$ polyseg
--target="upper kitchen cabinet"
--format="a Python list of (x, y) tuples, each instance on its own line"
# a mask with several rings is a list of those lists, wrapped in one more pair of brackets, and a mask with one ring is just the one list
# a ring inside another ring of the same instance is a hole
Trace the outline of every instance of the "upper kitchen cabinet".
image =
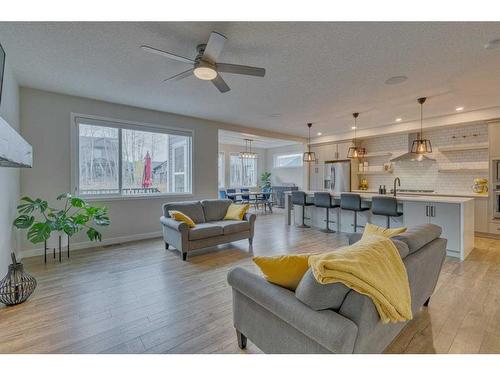
[(500, 158), (500, 122), (490, 122), (489, 125), (488, 131), (489, 137), (489, 142), (490, 158)]
[(348, 151), (352, 144), (352, 142), (343, 142), (345, 143), (341, 143), (337, 144), (338, 158), (338, 159), (343, 160), (347, 159), (347, 157)]

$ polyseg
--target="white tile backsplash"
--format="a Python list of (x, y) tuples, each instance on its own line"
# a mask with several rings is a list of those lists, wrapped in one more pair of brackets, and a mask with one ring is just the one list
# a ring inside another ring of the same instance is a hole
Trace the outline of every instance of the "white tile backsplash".
[[(488, 168), (488, 150), (484, 149), (463, 151), (439, 152), (439, 146), (445, 146), (488, 142), (488, 124), (457, 126), (425, 131), (423, 137), (431, 140), (433, 151), (429, 156), (437, 160), (419, 162), (405, 161), (393, 163), (393, 174), (371, 175), (365, 176), (368, 181), (370, 190), (377, 190), (380, 185), (386, 185), (387, 189), (392, 188), (394, 178), (398, 176), (401, 180), (401, 189), (427, 189), (445, 193), (470, 193), (474, 178), (488, 178), (488, 172), (469, 171), (463, 172), (438, 172), (439, 169), (454, 168)], [(399, 134), (367, 139), (362, 142), (368, 153), (382, 151), (394, 152), (392, 156), (380, 156), (367, 159), (370, 167), (382, 165), (401, 153), (407, 152), (408, 146), (408, 134)]]

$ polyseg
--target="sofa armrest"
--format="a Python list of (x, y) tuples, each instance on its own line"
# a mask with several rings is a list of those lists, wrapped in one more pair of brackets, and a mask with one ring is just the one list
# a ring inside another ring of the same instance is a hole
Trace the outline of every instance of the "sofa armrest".
[[(268, 282), (263, 278), (242, 268), (238, 267), (231, 270), (228, 275), (228, 282), (233, 288), (287, 323), (294, 328), (332, 352), (337, 353), (352, 353), (357, 335), (357, 326), (354, 322), (331, 310), (316, 311), (299, 301), (291, 291)], [(251, 333), (241, 332), (247, 335), (251, 337)], [(239, 317), (240, 321), (246, 317)]]
[(247, 213), (249, 212), (245, 213), (244, 218), (243, 216), (243, 220), (248, 221), (253, 225), (253, 223), (254, 223), (256, 219), (256, 215), (252, 213)]
[(189, 228), (189, 227), (186, 223), (179, 221), (177, 221), (171, 218), (168, 218), (164, 216), (163, 215), (160, 219), (161, 224), (169, 228), (176, 230), (180, 232), (187, 232)]

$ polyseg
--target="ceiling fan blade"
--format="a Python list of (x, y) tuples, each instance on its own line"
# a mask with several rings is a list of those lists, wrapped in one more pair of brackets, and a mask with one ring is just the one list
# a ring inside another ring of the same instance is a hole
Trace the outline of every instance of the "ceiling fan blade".
[(194, 64), (194, 60), (161, 50), (145, 45), (141, 45), (141, 49), (147, 52), (152, 53), (172, 59), (178, 61), (187, 63)]
[(215, 63), (221, 52), (227, 39), (224, 35), (216, 32), (212, 32), (209, 39), (204, 51), (203, 58), (205, 60), (212, 63)]
[(221, 93), (224, 93), (230, 91), (230, 88), (222, 78), (220, 75), (217, 75), (217, 77), (211, 81), (217, 88)]
[(193, 74), (193, 70), (195, 69), (189, 69), (189, 70), (182, 72), (166, 79), (162, 82), (175, 81), (177, 81), (181, 79), (185, 78)]
[(263, 77), (265, 76), (266, 71), (264, 68), (254, 67), (241, 65), (222, 63), (220, 63), (216, 65), (217, 67), (217, 71), (226, 73), (235, 74)]

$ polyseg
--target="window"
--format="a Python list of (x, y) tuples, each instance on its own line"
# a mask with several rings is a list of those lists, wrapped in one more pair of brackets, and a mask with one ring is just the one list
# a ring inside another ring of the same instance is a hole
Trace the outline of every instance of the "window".
[(257, 185), (257, 159), (241, 159), (239, 154), (230, 154), (230, 187), (253, 187)]
[(219, 152), (218, 155), (218, 184), (219, 188), (224, 188), (225, 186), (225, 153), (223, 152)]
[(75, 190), (82, 196), (126, 196), (178, 193), (184, 194), (191, 192), (191, 153), (192, 136), (190, 132), (175, 131), (153, 126), (144, 126), (76, 117), (77, 135), (77, 164), (75, 180)]
[(303, 155), (300, 153), (295, 153), (293, 154), (288, 154), (276, 155), (274, 159), (274, 167), (276, 168), (297, 167), (301, 167), (303, 164)]

